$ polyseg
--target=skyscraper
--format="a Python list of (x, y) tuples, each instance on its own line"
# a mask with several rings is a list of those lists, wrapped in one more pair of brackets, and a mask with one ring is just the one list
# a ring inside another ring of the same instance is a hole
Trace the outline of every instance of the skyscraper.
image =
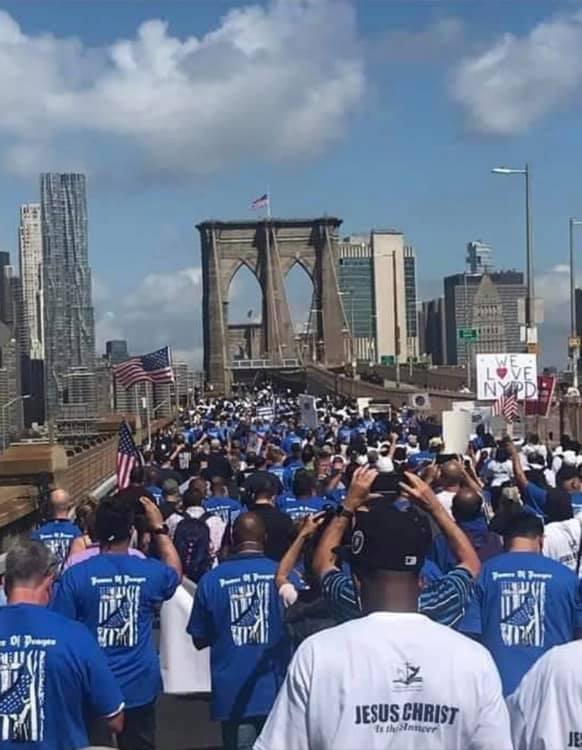
[(414, 249), (406, 244), (402, 232), (395, 230), (373, 230), (368, 238), (360, 235), (347, 237), (338, 245), (339, 267), (338, 280), (342, 291), (345, 314), (352, 333), (356, 358), (381, 361), (383, 357), (398, 357), (401, 362), (406, 362), (409, 358), (418, 356), (418, 339), (416, 273), (416, 259)]
[(346, 238), (338, 244), (339, 268), (338, 279), (343, 298), (344, 311), (353, 337), (354, 355), (356, 359), (367, 360), (375, 360), (375, 323), (374, 270), (373, 266), (371, 248), (368, 238), (352, 236)]
[[(480, 352), (502, 352), (514, 353), (523, 351), (524, 345), (521, 341), (518, 311), (518, 299), (525, 297), (526, 291), (522, 273), (517, 271), (496, 271), (488, 274), (455, 274), (444, 279), (447, 363), (451, 365), (464, 365), (467, 359)], [(474, 344), (459, 341), (459, 329), (474, 328), (479, 331), (479, 341)]]
[(488, 245), (480, 240), (467, 243), (467, 253), (466, 262), (468, 266), (468, 272), (472, 274), (481, 274), (490, 272), (493, 269), (492, 248)]
[(106, 342), (106, 357), (112, 365), (120, 364), (122, 362), (129, 359), (128, 345), (126, 340), (111, 340)]
[(405, 296), (406, 318), (407, 351), (408, 357), (417, 358), (419, 353), (418, 328), (417, 292), (416, 271), (416, 255), (413, 246), (405, 246), (403, 259), (404, 269)]
[(444, 298), (440, 297), (432, 300), (423, 302), (421, 307), (419, 327), (419, 351), (422, 356), (430, 357), (430, 360), (433, 365), (444, 365), (446, 362), (446, 342), (445, 319), (445, 309)]
[[(47, 419), (73, 416), (74, 410), (88, 417), (95, 413), (94, 394), (95, 390), (88, 381), (94, 373), (95, 347), (95, 332), (93, 308), (91, 302), (91, 275), (88, 259), (86, 180), (83, 174), (66, 174), (46, 173), (41, 176), (41, 217), (42, 227), (46, 378), (45, 387)], [(72, 378), (74, 383), (66, 382)], [(77, 387), (82, 382), (84, 387)]]
[(33, 359), (44, 359), (43, 333), (44, 325), (44, 317), (42, 283), (42, 241), (41, 208), (40, 203), (23, 204), (20, 209), (19, 248), (19, 257), (22, 303), (22, 335), (21, 348), (22, 354)]

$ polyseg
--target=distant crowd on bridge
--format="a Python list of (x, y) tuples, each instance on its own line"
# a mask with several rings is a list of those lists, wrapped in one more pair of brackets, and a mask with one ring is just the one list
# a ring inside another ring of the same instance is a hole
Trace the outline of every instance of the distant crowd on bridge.
[(92, 744), (130, 750), (169, 750), (156, 744), (156, 703), (161, 692), (211, 694), (211, 719), (220, 723), (224, 750), (548, 750), (582, 746), (582, 681), (577, 664), (582, 657), (580, 584), (582, 551), (582, 446), (564, 434), (558, 444), (545, 444), (534, 433), (521, 440), (494, 437), (480, 424), (462, 454), (449, 453), (437, 422), (403, 404), (372, 412), (346, 399), (299, 396), (267, 386), (243, 390), (231, 398), (202, 398), (147, 444), (136, 446), (127, 424), (120, 431), (117, 491), (99, 502), (53, 488), (42, 524), (8, 551), (3, 585), (7, 599), (0, 608), (0, 741), (6, 750), (76, 750)]

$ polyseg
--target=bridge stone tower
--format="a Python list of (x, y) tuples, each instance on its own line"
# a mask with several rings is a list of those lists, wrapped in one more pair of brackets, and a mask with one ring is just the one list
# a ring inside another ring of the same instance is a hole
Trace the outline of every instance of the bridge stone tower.
[(261, 332), (263, 355), (268, 367), (283, 368), (301, 359), (285, 289), (285, 276), (296, 263), (300, 263), (312, 279), (314, 294), (310, 324), (314, 343), (312, 359), (327, 367), (339, 366), (351, 359), (351, 343), (344, 306), (339, 291), (337, 272), (337, 247), (340, 218), (325, 217), (313, 219), (267, 219), (259, 221), (206, 221), (196, 226), (200, 233), (203, 281), (203, 320), (204, 366), (207, 380), (220, 392), (228, 392), (232, 384), (234, 363), (228, 360), (228, 297), (231, 281), (241, 266), (246, 265), (258, 280), (263, 296)]

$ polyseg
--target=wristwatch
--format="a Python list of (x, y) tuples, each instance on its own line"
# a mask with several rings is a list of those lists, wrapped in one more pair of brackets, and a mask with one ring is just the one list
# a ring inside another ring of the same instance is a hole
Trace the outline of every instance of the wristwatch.
[(354, 512), (348, 509), (344, 508), (342, 508), (338, 515), (339, 515), (340, 518), (346, 518), (349, 522), (353, 521), (354, 517)]
[(153, 535), (164, 535), (168, 536), (169, 534), (169, 529), (167, 525), (163, 524), (162, 526), (152, 530)]

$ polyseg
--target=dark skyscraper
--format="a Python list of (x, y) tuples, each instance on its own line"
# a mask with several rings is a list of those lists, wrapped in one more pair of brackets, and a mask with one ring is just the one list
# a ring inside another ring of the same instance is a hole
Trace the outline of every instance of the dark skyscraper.
[(106, 342), (106, 356), (112, 365), (118, 364), (129, 358), (128, 348), (126, 340), (111, 340)]
[[(94, 371), (95, 349), (95, 332), (93, 308), (91, 302), (91, 275), (88, 259), (86, 184), (85, 176), (81, 174), (62, 174), (48, 173), (41, 176), (41, 205), (43, 256), (43, 269), (46, 373), (45, 377), (46, 415), (49, 419), (72, 415), (72, 406), (85, 416), (94, 413), (94, 389), (89, 381)], [(83, 374), (84, 388), (72, 387), (79, 379), (79, 373)]]

